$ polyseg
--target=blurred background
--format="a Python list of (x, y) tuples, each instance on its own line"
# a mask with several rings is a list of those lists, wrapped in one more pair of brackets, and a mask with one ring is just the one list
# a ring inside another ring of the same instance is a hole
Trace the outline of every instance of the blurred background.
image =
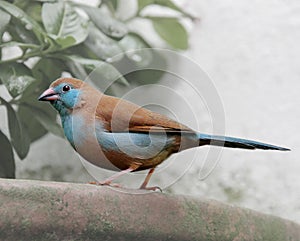
[[(91, 79), (100, 88), (104, 86), (107, 93), (122, 96), (138, 86), (155, 83), (169, 86), (192, 106), (194, 115), (199, 122), (191, 122), (189, 115), (181, 116), (180, 121), (204, 133), (212, 132), (212, 116), (204, 100), (194, 95), (177, 77), (172, 83), (172, 75), (154, 71), (130, 73), (124, 79), (118, 75), (120, 68), (130, 62), (132, 69), (149, 67), (153, 62), (166, 69), (171, 65), (179, 74), (190, 71), (190, 63), (197, 65), (204, 73), (198, 81), (210, 79), (215, 88), (214, 96), (222, 101), (222, 110), (220, 114), (226, 135), (262, 141), (291, 148), (291, 152), (230, 150), (213, 150), (219, 155), (217, 167), (203, 181), (199, 176), (205, 158), (211, 148), (205, 147), (179, 154), (167, 161), (172, 163), (172, 168), (166, 168), (151, 180), (152, 185), (165, 185), (166, 179), (172, 180), (164, 192), (214, 199), (294, 220), (300, 223), (300, 163), (298, 159), (300, 142), (298, 124), (300, 117), (299, 102), (300, 48), (296, 41), (300, 39), (300, 18), (299, 13), (300, 3), (296, 1), (209, 1), (205, 0), (197, 1), (180, 0), (164, 4), (159, 1), (129, 1), (124, 6), (124, 1), (102, 1), (100, 14), (95, 8), (100, 1), (91, 1), (91, 7), (84, 5), (84, 1), (73, 1), (68, 6), (54, 1), (47, 6), (38, 1), (20, 1), (0, 3), (1, 22), (0, 27), (2, 37), (0, 71), (0, 93), (1, 97), (0, 114), (1, 177), (76, 182), (87, 182), (107, 174), (100, 171), (98, 176), (92, 172), (73, 150), (67, 141), (62, 136), (55, 112), (46, 103), (36, 103), (36, 98), (47, 85), (62, 74), (84, 79), (94, 67), (102, 66), (95, 76), (103, 81), (99, 83)], [(61, 10), (71, 7), (75, 9), (73, 20), (80, 21), (81, 29), (76, 29), (76, 24), (66, 27), (65, 36), (58, 31), (53, 23)], [(152, 52), (139, 51), (126, 55), (126, 51), (144, 47), (155, 47), (175, 50), (178, 57), (172, 59)], [(164, 95), (163, 106), (168, 106), (168, 110), (153, 109), (172, 116), (179, 114), (182, 106), (168, 95)], [(137, 92), (134, 98), (138, 101), (149, 97), (154, 92)], [(99, 23), (98, 16), (105, 16), (109, 21)], [(182, 172), (182, 162), (189, 163)], [(14, 6), (27, 12), (17, 12)], [(173, 115), (170, 110), (179, 111)], [(129, 185), (139, 187), (139, 183)], [(92, 49), (98, 47), (104, 51)], [(69, 33), (73, 38), (68, 38)]]

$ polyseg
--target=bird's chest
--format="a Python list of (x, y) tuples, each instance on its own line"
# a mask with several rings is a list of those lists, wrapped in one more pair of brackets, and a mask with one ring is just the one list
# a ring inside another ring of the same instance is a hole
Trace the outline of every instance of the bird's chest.
[(62, 117), (62, 124), (64, 131), (66, 137), (75, 150), (79, 149), (80, 146), (85, 144), (85, 141), (89, 138), (90, 134), (90, 129), (86, 122), (84, 120), (80, 115), (69, 115)]
[(96, 128), (97, 130), (97, 123), (93, 123), (84, 119), (81, 114), (74, 115), (70, 115), (62, 118), (62, 123), (65, 135), (68, 140), (72, 146), (83, 158), (92, 163), (103, 168), (110, 169), (117, 169), (109, 161), (105, 156), (99, 143), (97, 139)]

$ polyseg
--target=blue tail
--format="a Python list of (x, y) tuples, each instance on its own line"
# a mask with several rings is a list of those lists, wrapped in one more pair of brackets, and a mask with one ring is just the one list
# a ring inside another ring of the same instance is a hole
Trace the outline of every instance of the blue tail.
[(221, 146), (233, 148), (254, 149), (274, 150), (285, 151), (290, 151), (290, 149), (277, 146), (259, 142), (255, 141), (237, 138), (231, 137), (220, 136), (212, 135), (202, 134), (198, 133), (199, 140), (199, 144), (200, 146), (204, 145), (208, 145)]

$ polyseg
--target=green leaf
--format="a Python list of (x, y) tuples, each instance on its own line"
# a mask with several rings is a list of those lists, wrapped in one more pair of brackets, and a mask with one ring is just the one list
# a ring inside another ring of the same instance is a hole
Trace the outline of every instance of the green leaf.
[(49, 87), (50, 83), (57, 78), (61, 76), (62, 69), (64, 66), (64, 64), (59, 65), (60, 61), (57, 60), (57, 64), (54, 64), (51, 60), (53, 59), (44, 59), (44, 58), (39, 60), (33, 68), (32, 70), (32, 74), (35, 79), (35, 81), (30, 84), (23, 92), (19, 102), (28, 102), (32, 103), (36, 102), (37, 98), (45, 89)]
[(109, 0), (105, 1), (106, 3), (107, 4), (111, 4), (111, 5), (114, 10), (115, 11), (118, 7), (118, 0)]
[(70, 72), (74, 77), (79, 79), (84, 80), (86, 79), (89, 73), (87, 72), (87, 68), (83, 67), (85, 66), (81, 64), (76, 61), (68, 61), (67, 63), (68, 69), (69, 67)]
[(41, 58), (35, 65), (32, 70), (33, 76), (37, 79), (43, 80), (47, 86), (56, 79), (61, 77), (62, 73), (62, 72), (66, 70), (66, 66), (61, 60), (53, 58)]
[(119, 60), (123, 58), (123, 54), (122, 50), (118, 44), (118, 42), (108, 37), (92, 24), (90, 24), (89, 29), (89, 33), (88, 37), (85, 41), (84, 44), (96, 54), (99, 58), (108, 62), (114, 62)]
[[(49, 86), (48, 77), (45, 75), (50, 74), (50, 68), (54, 66), (52, 61), (46, 60), (40, 60), (34, 68), (34, 70), (37, 76), (44, 76), (44, 81), (39, 80), (30, 85), (23, 94), (21, 98), (18, 112), (20, 112), (20, 116), (24, 118), (22, 118), (24, 126), (26, 127), (32, 142), (39, 138), (49, 131), (56, 135), (61, 137), (63, 136), (61, 128), (56, 122), (57, 112), (49, 105), (45, 105), (42, 103), (37, 101), (38, 96)], [(39, 72), (39, 68), (43, 64), (47, 64), (45, 63), (49, 63), (48, 69), (45, 68), (44, 72)], [(53, 75), (57, 74), (54, 70)], [(31, 118), (25, 118), (31, 116)], [(58, 63), (61, 61), (57, 61)]]
[(66, 2), (62, 1), (55, 3), (44, 3), (42, 9), (42, 18), (44, 26), (49, 36), (53, 38), (60, 47), (62, 49), (70, 47), (78, 44), (84, 41), (88, 35), (87, 26), (87, 21), (80, 17), (72, 6)]
[[(88, 73), (92, 72), (93, 73), (89, 75), (89, 79), (93, 81), (100, 89), (104, 90), (109, 86), (114, 83), (120, 83), (124, 85), (129, 85), (127, 81), (119, 72), (115, 67), (108, 63), (98, 60), (88, 59), (72, 55), (74, 56), (66, 56), (69, 60), (68, 65), (69, 65), (72, 72), (76, 74), (79, 78), (84, 79), (86, 78)], [(81, 76), (84, 75), (86, 76)]]
[[(161, 70), (167, 69), (167, 64), (166, 60), (158, 51), (154, 51), (153, 54), (151, 63), (146, 67), (139, 70), (130, 72), (124, 76), (128, 81), (129, 83), (133, 83), (133, 85), (144, 85), (157, 83), (165, 73), (165, 72)], [(134, 67), (127, 67), (130, 69), (137, 69)]]
[[(0, 45), (2, 42), (2, 38), (4, 31), (5, 33), (6, 28), (10, 21), (11, 17), (11, 16), (4, 11), (0, 9)], [(2, 57), (2, 52), (0, 48), (0, 61)], [(1, 85), (1, 80), (0, 83)]]
[(24, 25), (20, 24), (20, 22), (18, 19), (14, 18), (11, 20), (11, 24), (9, 24), (8, 29), (8, 31), (12, 37), (13, 40), (20, 42), (29, 43), (36, 45), (40, 44), (39, 41), (36, 36), (32, 31), (28, 31)]
[(78, 55), (84, 58), (91, 59), (98, 59), (97, 55), (92, 51), (85, 45), (83, 43), (76, 46), (69, 48), (67, 52), (62, 54), (69, 55)]
[(21, 98), (19, 99), (19, 103), (31, 101), (36, 101), (37, 97), (49, 86), (44, 82), (43, 82), (39, 79), (37, 79), (29, 85), (28, 86), (24, 91), (22, 94)]
[(31, 106), (33, 102), (34, 103), (38, 103), (36, 101), (38, 97), (45, 89), (49, 87), (50, 83), (54, 81), (56, 79), (61, 77), (62, 72), (66, 70), (68, 68), (67, 67), (61, 60), (52, 58), (41, 58), (35, 65), (32, 70), (32, 72), (33, 76), (36, 80), (29, 85), (24, 91), (19, 101), (22, 103), (23, 102), (29, 102)]
[(119, 43), (121, 47), (122, 47), (125, 52), (126, 56), (138, 66), (140, 67), (144, 67), (148, 66), (151, 62), (153, 57), (152, 51), (149, 46), (142, 37), (134, 33), (128, 33)]
[(2, 41), (2, 36), (5, 30), (6, 30), (6, 26), (9, 24), (11, 17), (9, 14), (4, 11), (0, 9), (0, 44)]
[(11, 95), (14, 98), (22, 93), (27, 87), (30, 84), (35, 80), (32, 76), (31, 70), (26, 66), (24, 64), (18, 63), (9, 63), (5, 64), (1, 64), (0, 78), (2, 82), (6, 87)]
[(34, 19), (30, 17), (21, 9), (12, 4), (5, 1), (0, 0), (0, 8), (1, 8), (17, 19), (18, 21), (22, 23), (22, 25), (26, 28), (28, 32), (33, 32), (39, 41), (40, 43), (44, 43), (45, 39), (45, 33), (43, 29), (41, 27)]
[(155, 0), (138, 0), (138, 11), (140, 11), (147, 6), (155, 3)]
[(59, 1), (61, 0), (34, 0), (34, 1), (46, 3), (54, 3)]
[(25, 8), (26, 13), (30, 16), (36, 21), (40, 23), (42, 23), (41, 10), (42, 12), (42, 4), (39, 2), (36, 1), (32, 2), (32, 0), (28, 6), (27, 4), (26, 10)]
[(2, 97), (0, 97), (0, 101), (5, 105), (7, 109), (8, 121), (9, 130), (12, 144), (17, 153), (20, 158), (20, 159), (24, 159), (27, 155), (29, 150), (30, 142), (29, 136), (23, 127), (18, 115), (9, 103), (5, 101)]
[(13, 151), (11, 144), (9, 141), (9, 139), (5, 136), (1, 130), (0, 131), (0, 146), (1, 150), (0, 163), (0, 177), (3, 178), (15, 178), (15, 165)]
[(46, 108), (45, 109), (41, 102), (40, 105), (40, 107), (37, 107), (37, 105), (30, 105), (32, 106), (26, 105), (26, 107), (27, 111), (33, 114), (33, 115), (40, 124), (48, 131), (59, 137), (64, 137), (63, 131), (60, 125), (58, 124), (53, 116), (50, 116), (49, 113)]
[(151, 5), (153, 4), (167, 7), (180, 12), (182, 11), (181, 8), (180, 8), (170, 0), (138, 0), (138, 7), (139, 11), (143, 9), (145, 7), (149, 5)]
[(39, 121), (37, 121), (33, 114), (27, 106), (24, 106), (21, 104), (18, 109), (18, 114), (21, 120), (22, 120), (23, 128), (25, 128), (25, 129), (29, 136), (31, 143), (37, 140), (49, 132), (41, 125)]
[(30, 2), (31, 1), (17, 0), (13, 0), (13, 4), (17, 7), (21, 9), (25, 9), (26, 7)]
[[(38, 96), (49, 86), (49, 81), (46, 75), (50, 75), (50, 68), (56, 66), (52, 63), (58, 63), (61, 61), (57, 60), (56, 62), (46, 59), (44, 60), (40, 60), (34, 68), (36, 76), (43, 76), (44, 82), (40, 79), (29, 86), (23, 94), (19, 101), (20, 103), (18, 111), (23, 122), (23, 124), (29, 134), (31, 141), (32, 142), (39, 138), (45, 134), (49, 131), (56, 135), (61, 137), (63, 136), (61, 128), (56, 122), (57, 112), (51, 106), (37, 101)], [(45, 68), (43, 72), (39, 72), (39, 68), (43, 65), (48, 63), (50, 65)], [(53, 77), (59, 72), (59, 76), (61, 72), (52, 71)]]
[(188, 48), (188, 35), (185, 29), (177, 20), (178, 19), (170, 18), (151, 18), (152, 20), (153, 26), (156, 31), (160, 36), (163, 39), (171, 46), (176, 49), (180, 49), (184, 50)]
[(158, 5), (162, 6), (167, 7), (181, 13), (187, 17), (192, 18), (190, 19), (195, 19), (195, 17), (188, 13), (183, 10), (170, 0), (138, 0), (138, 12), (139, 12), (147, 6), (150, 5)]
[(127, 33), (127, 28), (125, 24), (113, 18), (107, 14), (102, 10), (99, 8), (91, 7), (84, 5), (80, 5), (80, 8), (84, 10), (88, 15), (89, 17), (93, 22), (102, 32), (111, 37), (116, 39), (120, 39), (124, 37)]

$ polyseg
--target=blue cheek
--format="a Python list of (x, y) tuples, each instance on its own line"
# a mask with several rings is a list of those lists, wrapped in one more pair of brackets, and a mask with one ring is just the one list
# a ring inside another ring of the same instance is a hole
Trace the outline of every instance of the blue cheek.
[(81, 91), (77, 89), (71, 89), (70, 91), (63, 93), (61, 91), (59, 87), (57, 91), (55, 92), (60, 93), (60, 99), (55, 101), (51, 101), (51, 103), (55, 109), (59, 112), (61, 116), (64, 116), (70, 113), (70, 109), (72, 109), (77, 105), (80, 100), (80, 97)]
[(74, 90), (74, 89), (68, 92), (61, 95), (61, 99), (66, 108), (74, 108), (78, 102), (79, 100), (79, 94), (80, 94), (78, 90)]

